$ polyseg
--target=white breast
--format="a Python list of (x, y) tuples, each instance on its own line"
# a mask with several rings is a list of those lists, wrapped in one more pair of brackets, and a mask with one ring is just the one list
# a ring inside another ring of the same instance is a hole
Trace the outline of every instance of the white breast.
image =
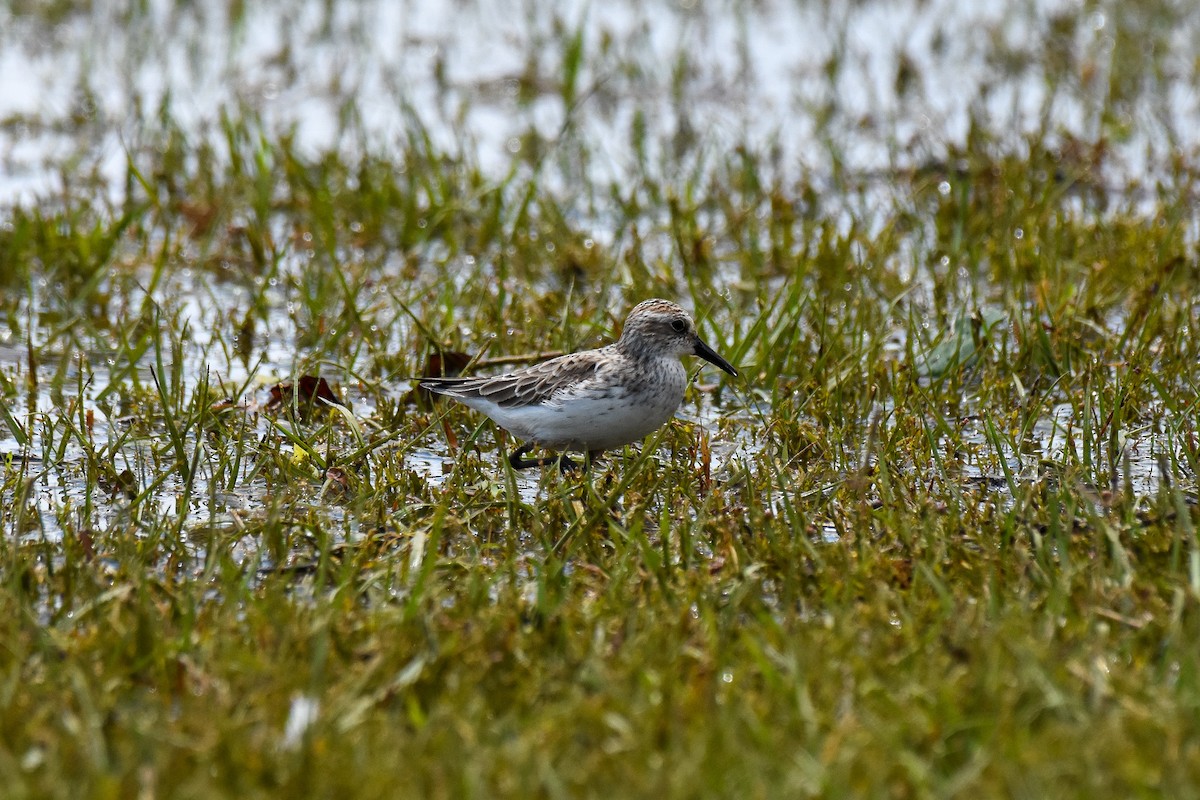
[(513, 408), (500, 406), (482, 398), (461, 398), (461, 402), (482, 412), (519, 438), (554, 450), (593, 451), (612, 449), (640, 440), (659, 428), (673, 416), (682, 400), (687, 373), (678, 359), (665, 359), (660, 369), (617, 383), (601, 372), (595, 379), (557, 392), (543, 403)]

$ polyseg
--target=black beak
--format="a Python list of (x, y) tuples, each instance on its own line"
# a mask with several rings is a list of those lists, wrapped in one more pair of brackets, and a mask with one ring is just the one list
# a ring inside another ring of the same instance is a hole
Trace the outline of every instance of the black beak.
[(693, 352), (697, 356), (707, 361), (723, 370), (731, 375), (736, 377), (738, 374), (737, 370), (703, 341), (697, 338), (695, 347)]

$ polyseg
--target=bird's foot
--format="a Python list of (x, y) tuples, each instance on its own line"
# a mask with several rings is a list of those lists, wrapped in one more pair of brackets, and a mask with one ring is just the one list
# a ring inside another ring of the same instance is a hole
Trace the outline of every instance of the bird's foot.
[(528, 442), (512, 452), (508, 458), (510, 466), (515, 470), (520, 470), (540, 466), (544, 466), (547, 462), (546, 458), (530, 459), (523, 458), (523, 456), (530, 452), (534, 445)]
[(508, 460), (511, 467), (516, 470), (520, 470), (535, 467), (543, 467), (554, 463), (563, 474), (587, 469), (593, 461), (600, 457), (601, 451), (588, 451), (582, 465), (578, 462), (568, 457), (565, 452), (557, 457), (547, 457), (532, 459), (523, 458), (534, 448), (534, 443), (526, 443), (511, 453)]

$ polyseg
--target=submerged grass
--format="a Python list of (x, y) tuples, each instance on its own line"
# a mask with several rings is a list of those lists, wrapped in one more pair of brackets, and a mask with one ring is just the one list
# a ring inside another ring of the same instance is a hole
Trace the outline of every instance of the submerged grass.
[[(664, 187), (669, 223), (643, 208), (600, 244), (572, 228), (556, 199), (518, 181), (491, 185), (469, 166), (416, 147), (405, 163), (304, 160), (283, 141), (228, 127), (228, 143), (256, 142), (253, 159), (130, 165), (133, 193), (125, 208), (19, 210), (2, 246), (12, 290), (5, 323), (22, 344), (2, 376), (11, 448), (3, 469), (3, 781), (31, 795), (644, 795), (1190, 793), (1200, 764), (1197, 740), (1196, 355), (1195, 252), (1168, 197), (1153, 220), (1071, 207), (1052, 177), (1030, 182), (1028, 160), (974, 163), (941, 193), (918, 178), (908, 199), (867, 227), (800, 210), (805, 189), (760, 181), (745, 158), (716, 168), (704, 186)], [(498, 431), (459, 408), (430, 407), (404, 391), (426, 354), (449, 348), (494, 355), (593, 346), (637, 297), (684, 296), (701, 312), (704, 335), (743, 368), (746, 381), (703, 386), (684, 406), (689, 417), (584, 478), (517, 478), (501, 465)], [(360, 433), (331, 412), (259, 414), (280, 366), (333, 378), (364, 421)], [(414, 450), (440, 450), (453, 437), (444, 478), (413, 470)], [(171, 173), (177, 188), (156, 192), (146, 174)], [(508, 207), (510, 196), (535, 196), (537, 214)], [(930, 372), (932, 354), (949, 345), (954, 356)]]
[[(236, 108), (208, 136), (182, 132), (167, 115), (129, 159), (124, 199), (78, 185), (34, 208), (12, 208), (0, 233), (0, 437), (0, 780), (12, 796), (1077, 796), (1196, 796), (1200, 770), (1200, 556), (1196, 536), (1198, 312), (1193, 177), (1180, 163), (1151, 210), (1093, 182), (1098, 165), (1068, 159), (1047, 130), (1012, 155), (982, 129), (940, 163), (888, 175), (887, 186), (788, 178), (750, 150), (705, 159), (684, 148), (628, 186), (551, 186), (555, 158), (579, 181), (593, 156), (583, 135), (498, 179), (433, 143), (416, 113), (395, 155), (310, 154)], [(408, 390), (434, 354), (502, 358), (591, 347), (614, 335), (628, 307), (650, 295), (680, 299), (696, 309), (703, 337), (741, 369), (743, 380), (701, 371), (678, 421), (584, 476), (516, 476), (504, 464), (507, 436), (462, 407), (432, 404)], [(585, 102), (588, 53), (578, 28), (562, 30), (564, 105)], [(291, 394), (268, 408), (271, 385), (323, 375), (356, 419)]]

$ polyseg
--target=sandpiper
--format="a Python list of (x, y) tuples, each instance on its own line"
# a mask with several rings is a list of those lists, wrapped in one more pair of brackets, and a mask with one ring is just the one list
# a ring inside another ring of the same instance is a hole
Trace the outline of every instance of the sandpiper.
[(429, 391), (452, 398), (486, 415), (525, 443), (509, 455), (509, 464), (516, 470), (557, 462), (562, 470), (576, 466), (564, 453), (556, 459), (524, 459), (535, 446), (554, 451), (585, 451), (589, 462), (603, 451), (641, 440), (668, 421), (682, 402), (688, 375), (679, 357), (694, 354), (736, 377), (737, 370), (698, 337), (694, 321), (680, 306), (663, 299), (651, 299), (638, 304), (628, 315), (619, 341), (601, 348), (564, 355), (501, 375), (487, 377), (422, 379), (420, 385)]

